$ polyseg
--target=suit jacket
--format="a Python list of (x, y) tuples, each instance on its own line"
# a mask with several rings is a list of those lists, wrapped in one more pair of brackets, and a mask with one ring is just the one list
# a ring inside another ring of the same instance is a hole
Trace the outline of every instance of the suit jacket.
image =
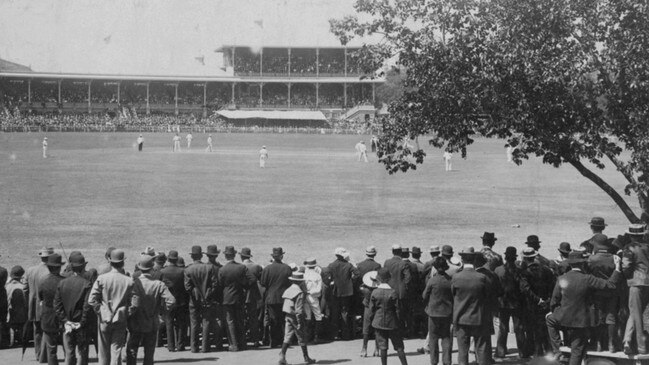
[(133, 292), (133, 279), (125, 275), (114, 268), (108, 273), (99, 275), (92, 287), (88, 300), (88, 302), (97, 314), (100, 323), (113, 323), (126, 324), (127, 317), (131, 312), (131, 299)]
[(8, 303), (7, 292), (4, 284), (7, 282), (8, 274), (7, 270), (0, 266), (0, 318), (3, 322), (6, 320), (8, 311)]
[(627, 279), (628, 286), (649, 286), (649, 247), (646, 243), (638, 242), (633, 242), (624, 246), (622, 265), (624, 274)]
[(54, 301), (54, 305), (58, 319), (62, 324), (67, 321), (80, 323), (82, 327), (85, 327), (88, 318), (93, 308), (88, 303), (88, 297), (93, 284), (81, 276), (72, 274), (73, 275), (64, 279), (59, 283)]
[(486, 323), (488, 316), (488, 290), (489, 286), (487, 277), (474, 269), (465, 265), (463, 269), (452, 276), (451, 284), (453, 295), (453, 323), (456, 325), (480, 326)]
[(590, 327), (594, 321), (591, 317), (593, 314), (590, 309), (588, 300), (594, 291), (608, 289), (613, 291), (616, 287), (615, 283), (620, 277), (620, 273), (615, 270), (608, 280), (598, 278), (592, 275), (586, 274), (578, 270), (573, 269), (559, 278), (553, 292), (552, 299), (550, 304), (554, 311), (554, 315), (561, 326), (573, 328), (583, 328)]
[(399, 256), (395, 256), (385, 261), (383, 266), (389, 270), (391, 277), (388, 283), (391, 288), (396, 292), (398, 298), (401, 300), (407, 297), (407, 288), (411, 280), (410, 269), (404, 260)]
[(453, 293), (451, 287), (451, 278), (448, 274), (444, 273), (443, 274), (431, 276), (428, 280), (422, 296), (426, 305), (425, 312), (430, 317), (451, 317), (453, 313)]
[(162, 281), (153, 279), (152, 273), (141, 273), (141, 275), (133, 281), (133, 294), (131, 302), (132, 313), (128, 321), (130, 331), (144, 333), (155, 332), (151, 335), (156, 336), (160, 321), (159, 319), (160, 311), (168, 311), (175, 303), (175, 299), (167, 287)]
[(28, 300), (28, 321), (40, 321), (41, 311), (41, 307), (38, 299), (39, 285), (50, 273), (47, 267), (44, 263), (28, 268), (25, 274), (26, 284), (25, 290)]
[(172, 263), (168, 263), (170, 264), (159, 271), (160, 280), (166, 284), (171, 294), (175, 297), (176, 306), (180, 307), (188, 304), (188, 294), (184, 286), (184, 268), (180, 267)]
[(220, 298), (218, 294), (219, 289), (218, 282), (218, 270), (216, 266), (209, 263), (204, 263), (199, 261), (195, 261), (184, 269), (184, 282), (185, 290), (189, 293), (190, 305), (194, 307), (203, 307), (215, 305)]
[(530, 290), (535, 297), (528, 297), (528, 301), (527, 305), (530, 310), (537, 313), (547, 313), (548, 309), (547, 305), (539, 306), (539, 299), (549, 302), (552, 295), (556, 280), (552, 270), (549, 268), (535, 261), (531, 263), (521, 266), (521, 272), (523, 277), (529, 285)]
[(502, 295), (499, 301), (499, 307), (501, 308), (513, 310), (519, 310), (524, 308), (526, 303), (525, 298), (526, 293), (523, 293), (521, 289), (522, 284), (521, 269), (513, 263), (512, 264), (506, 263), (500, 266), (495, 269), (495, 274), (498, 278), (502, 291)]
[(359, 277), (361, 278), (368, 272), (374, 271), (378, 271), (381, 267), (382, 266), (373, 259), (369, 257), (357, 264), (358, 274), (359, 272)]
[(41, 305), (42, 310), (41, 317), (41, 327), (43, 331), (52, 333), (60, 331), (61, 324), (58, 319), (54, 307), (54, 302), (59, 282), (65, 278), (57, 274), (52, 274), (50, 273), (39, 285), (38, 299)]
[(421, 294), (424, 289), (425, 285), (420, 275), (420, 271), (418, 265), (408, 259), (404, 259), (404, 263), (405, 262), (410, 274), (410, 281), (407, 287), (407, 297), (414, 301), (418, 301)]
[(398, 298), (396, 292), (388, 286), (384, 284), (382, 284), (373, 291), (370, 298), (371, 326), (377, 329), (388, 330), (395, 330), (400, 328), (400, 322), (397, 316), (397, 308)]
[(569, 271), (570, 271), (570, 267), (567, 263), (567, 259), (560, 256), (550, 262), (550, 267), (554, 273), (555, 276), (557, 277), (562, 275)]
[(246, 266), (235, 261), (229, 261), (219, 270), (219, 286), (223, 288), (223, 305), (243, 305), (245, 302), (245, 291), (255, 280), (248, 272)]
[(8, 322), (11, 324), (20, 324), (25, 323), (28, 319), (28, 300), (25, 294), (25, 284), (24, 284), (17, 280), (12, 279), (5, 285), (8, 301)]
[(338, 258), (328, 266), (330, 272), (334, 283), (333, 294), (336, 297), (343, 297), (352, 296), (354, 292), (353, 280), (355, 280), (359, 275), (358, 271), (352, 264), (341, 258)]
[(287, 265), (283, 263), (274, 262), (262, 269), (260, 284), (266, 289), (265, 296), (265, 304), (271, 305), (274, 304), (283, 304), (282, 296), (284, 292), (291, 284), (289, 278), (292, 274), (291, 268)]
[(249, 287), (246, 291), (246, 296), (245, 303), (257, 303), (258, 307), (262, 304), (262, 297), (259, 282), (261, 278), (261, 274), (263, 269), (261, 265), (248, 260), (242, 262), (246, 267), (251, 278), (254, 278), (254, 281)]
[(503, 260), (502, 256), (494, 252), (491, 248), (487, 246), (483, 246), (480, 252), (482, 253), (487, 261), (486, 267), (493, 272), (496, 268), (502, 265), (503, 265)]

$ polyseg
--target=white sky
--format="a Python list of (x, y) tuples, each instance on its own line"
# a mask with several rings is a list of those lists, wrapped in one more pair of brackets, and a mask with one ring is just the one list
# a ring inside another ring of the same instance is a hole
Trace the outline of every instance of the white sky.
[[(353, 0), (74, 0), (0, 0), (0, 58), (32, 67), (34, 71), (49, 72), (161, 75), (222, 75), (222, 55), (213, 51), (223, 44), (243, 44), (255, 47), (266, 46), (340, 46), (339, 42), (329, 31), (328, 19), (353, 14)], [(205, 66), (194, 58), (204, 56)], [(263, 29), (254, 23), (262, 19)]]

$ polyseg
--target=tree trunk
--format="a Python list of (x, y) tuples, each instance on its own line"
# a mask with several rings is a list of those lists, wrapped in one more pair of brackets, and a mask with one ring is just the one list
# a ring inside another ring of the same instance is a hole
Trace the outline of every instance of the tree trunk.
[[(607, 193), (615, 202), (622, 211), (630, 223), (637, 223), (641, 221), (618, 192), (601, 178), (596, 174), (587, 168), (578, 160), (568, 160), (569, 163), (579, 171), (582, 175), (590, 180)], [(643, 218), (649, 217), (646, 212), (643, 212)]]

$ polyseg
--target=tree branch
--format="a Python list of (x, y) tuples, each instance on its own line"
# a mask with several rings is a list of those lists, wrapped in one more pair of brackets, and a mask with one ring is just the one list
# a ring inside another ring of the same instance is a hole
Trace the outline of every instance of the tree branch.
[(627, 203), (617, 191), (596, 174), (587, 168), (578, 160), (568, 160), (569, 163), (579, 171), (582, 175), (590, 180), (607, 193), (615, 202), (625, 215), (628, 220), (632, 223), (640, 222), (640, 220)]
[(647, 198), (645, 194), (637, 189), (637, 181), (633, 176), (625, 167), (623, 162), (619, 160), (616, 156), (610, 153), (605, 153), (609, 159), (616, 167), (619, 172), (624, 176), (631, 186), (633, 186), (635, 191), (638, 195), (641, 200), (641, 204), (645, 202)]

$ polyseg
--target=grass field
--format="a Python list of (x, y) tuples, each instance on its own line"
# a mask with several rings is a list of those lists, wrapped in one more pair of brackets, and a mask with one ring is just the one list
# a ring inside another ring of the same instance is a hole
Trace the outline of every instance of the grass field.
[[(206, 135), (195, 135), (192, 151), (171, 152), (171, 134), (146, 134), (144, 152), (139, 153), (133, 148), (137, 134), (48, 133), (50, 159), (41, 158), (42, 134), (0, 133), (0, 265), (7, 267), (17, 264), (30, 265), (37, 261), (35, 255), (39, 247), (64, 245), (67, 251), (82, 250), (92, 266), (99, 263), (107, 246), (125, 248), (130, 268), (145, 245), (161, 250), (177, 249), (187, 259), (191, 244), (250, 247), (258, 262), (266, 261), (273, 246), (281, 246), (287, 251), (286, 262), (300, 262), (309, 255), (326, 264), (333, 260), (333, 249), (340, 245), (351, 251), (353, 260), (362, 260), (365, 245), (377, 245), (379, 262), (389, 257), (389, 246), (395, 243), (426, 248), (434, 244), (452, 244), (457, 251), (470, 245), (479, 246), (483, 231), (495, 231), (498, 241), (495, 250), (502, 253), (508, 244), (521, 248), (528, 234), (538, 234), (542, 242), (542, 253), (553, 258), (561, 240), (577, 244), (590, 236), (588, 221), (592, 215), (603, 215), (610, 225), (605, 233), (620, 234), (628, 223), (613, 202), (602, 191), (568, 166), (556, 170), (533, 159), (519, 167), (507, 163), (502, 140), (480, 140), (470, 148), (467, 160), (454, 156), (454, 172), (445, 173), (440, 150), (429, 148), (426, 163), (416, 171), (390, 176), (372, 154), (368, 164), (355, 161), (354, 146), (360, 136), (260, 134), (216, 134), (213, 154), (204, 152)], [(259, 169), (257, 152), (264, 143), (271, 154), (265, 170)], [(617, 188), (625, 183), (612, 169), (603, 174)]]

